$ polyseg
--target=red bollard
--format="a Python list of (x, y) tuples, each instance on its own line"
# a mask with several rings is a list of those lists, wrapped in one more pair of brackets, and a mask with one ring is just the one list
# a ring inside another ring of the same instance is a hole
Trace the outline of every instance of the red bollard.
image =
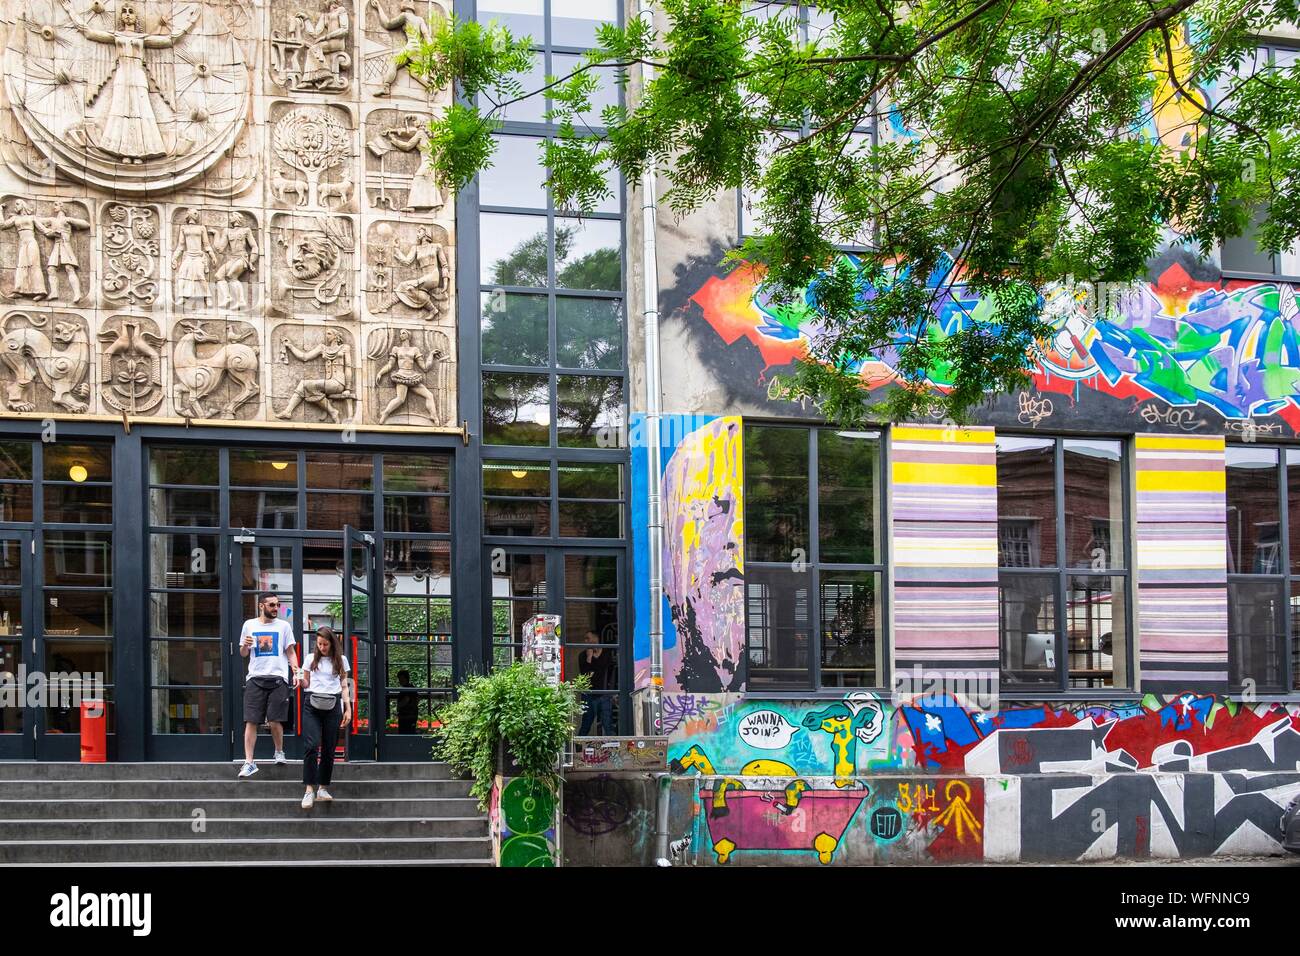
[(106, 702), (102, 700), (82, 700), (80, 707), (80, 750), (82, 763), (106, 763), (106, 729), (107, 725)]

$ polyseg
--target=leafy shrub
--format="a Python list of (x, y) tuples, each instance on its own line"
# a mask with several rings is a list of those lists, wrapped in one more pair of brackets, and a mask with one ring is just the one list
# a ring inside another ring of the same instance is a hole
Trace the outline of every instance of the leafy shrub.
[(459, 686), (457, 699), (438, 710), (438, 718), (442, 725), (435, 753), (457, 772), (472, 776), (475, 782), (470, 794), (478, 799), (480, 808), (486, 808), (491, 790), (499, 744), (503, 742), (505, 750), (519, 768), (521, 775), (554, 791), (559, 786), (558, 759), (582, 707), (580, 693), (590, 688), (586, 674), (552, 688), (534, 663), (522, 661), (484, 676), (473, 676)]

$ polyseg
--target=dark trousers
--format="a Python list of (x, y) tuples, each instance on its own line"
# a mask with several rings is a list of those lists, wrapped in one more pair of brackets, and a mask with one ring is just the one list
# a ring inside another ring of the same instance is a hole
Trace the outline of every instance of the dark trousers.
[(342, 713), (341, 699), (331, 711), (318, 710), (305, 700), (302, 710), (302, 725), (301, 735), (304, 747), (303, 768), (303, 783), (309, 786), (328, 786), (331, 780)]
[(612, 695), (588, 693), (583, 695), (585, 706), (585, 712), (582, 718), (578, 736), (587, 736), (593, 728), (594, 724), (598, 717), (602, 733), (609, 735), (615, 731), (612, 725)]

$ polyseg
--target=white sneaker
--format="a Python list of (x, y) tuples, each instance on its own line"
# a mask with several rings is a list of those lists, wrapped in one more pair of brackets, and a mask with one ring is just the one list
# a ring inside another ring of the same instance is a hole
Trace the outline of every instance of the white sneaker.
[(278, 765), (285, 765), (287, 762), (287, 758), (285, 752), (281, 751), (277, 751), (274, 755), (274, 762)]
[(238, 775), (239, 778), (247, 778), (258, 772), (258, 768), (256, 764), (252, 762), (245, 762)]
[(316, 800), (324, 802), (329, 802), (333, 799), (328, 790), (323, 787), (319, 787), (316, 792)]
[(312, 808), (314, 801), (313, 791), (307, 790), (304, 795), (301, 802), (301, 806), (304, 810), (308, 810)]

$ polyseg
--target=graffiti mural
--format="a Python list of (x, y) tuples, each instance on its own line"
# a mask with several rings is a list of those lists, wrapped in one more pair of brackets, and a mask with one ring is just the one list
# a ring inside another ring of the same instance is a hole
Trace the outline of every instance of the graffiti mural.
[[(977, 416), (983, 423), (1040, 426), (1085, 418), (1139, 430), (1219, 431), (1247, 421), (1271, 434), (1300, 433), (1300, 310), (1291, 284), (1227, 279), (1175, 244), (1152, 263), (1149, 281), (1113, 290), (1082, 283), (1050, 286), (1043, 293), (1044, 316), (1052, 331), (1030, 355), (1033, 392), (995, 398)], [(678, 286), (665, 297), (675, 307), (671, 321), (682, 323), (703, 364), (724, 385), (730, 399), (778, 410), (790, 409), (774, 379), (804, 355), (816, 325), (810, 299), (792, 306), (775, 304), (754, 268), (738, 268), (726, 273), (702, 267), (711, 251), (683, 269)], [(961, 287), (944, 288), (942, 271), (931, 280), (937, 290), (930, 336), (938, 341), (987, 317), (989, 307)], [(896, 347), (859, 361), (855, 370), (868, 388), (878, 389), (898, 380)], [(951, 384), (950, 368), (937, 366), (928, 371), (929, 382), (943, 390)]]
[(525, 778), (509, 778), (497, 777), (491, 795), (489, 810), (489, 821), (495, 859), (499, 867), (553, 867), (556, 862), (556, 795), (545, 787)]

